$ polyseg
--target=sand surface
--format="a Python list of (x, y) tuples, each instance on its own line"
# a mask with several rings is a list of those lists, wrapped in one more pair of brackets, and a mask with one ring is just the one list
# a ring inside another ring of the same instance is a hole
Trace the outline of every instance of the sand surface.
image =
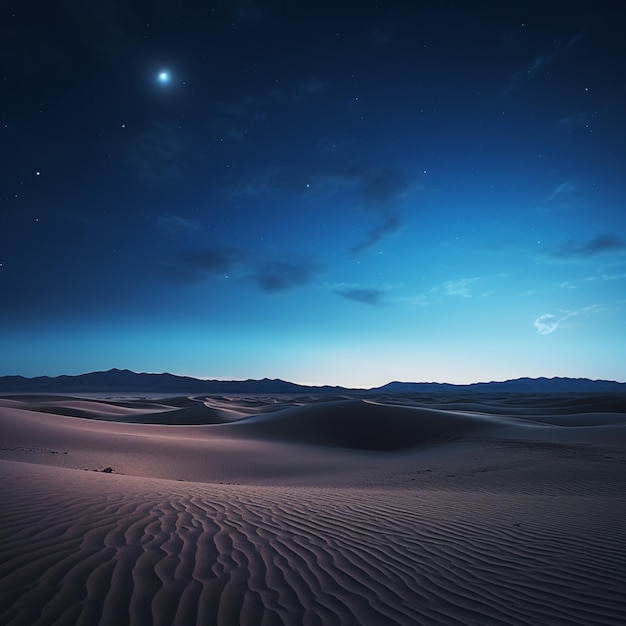
[(0, 623), (14, 625), (57, 624), (259, 625), (514, 624), (625, 624), (626, 614), (626, 398), (611, 396), (437, 397), (383, 396), (366, 400), (340, 397), (82, 398), (51, 396), (11, 396), (0, 398)]

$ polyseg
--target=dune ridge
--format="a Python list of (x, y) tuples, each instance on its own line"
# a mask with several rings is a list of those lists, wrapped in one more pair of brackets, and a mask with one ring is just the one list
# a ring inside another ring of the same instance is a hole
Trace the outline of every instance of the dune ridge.
[[(531, 406), (494, 400), (470, 406), (445, 402), (420, 404), (418, 397), (380, 397), (366, 401), (336, 397), (319, 401), (313, 397), (99, 399), (34, 397), (0, 398), (0, 490), (3, 518), (0, 528), (0, 623), (10, 625), (91, 624), (342, 625), (623, 624), (626, 613), (626, 535), (622, 526), (626, 515), (626, 416), (600, 400), (585, 403), (585, 410), (577, 410), (567, 398)], [(170, 424), (191, 419), (213, 423)]]

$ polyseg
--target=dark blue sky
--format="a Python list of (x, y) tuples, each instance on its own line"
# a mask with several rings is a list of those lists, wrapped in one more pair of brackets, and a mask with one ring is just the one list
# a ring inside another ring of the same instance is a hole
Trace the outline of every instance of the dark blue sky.
[(4, 2), (0, 22), (0, 144), (2, 152), (0, 238), (0, 374), (72, 374), (115, 367), (217, 378), (280, 377), (298, 382), (372, 386), (396, 379), (469, 382), (527, 376), (578, 376), (626, 380), (626, 125), (626, 48), (619, 2), (283, 2), (262, 0), (142, 2), (68, 0), (60, 3)]

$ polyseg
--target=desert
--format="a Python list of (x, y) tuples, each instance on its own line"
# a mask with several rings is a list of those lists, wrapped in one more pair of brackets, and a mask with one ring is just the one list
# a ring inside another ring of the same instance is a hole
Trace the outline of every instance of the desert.
[(66, 624), (362, 625), (623, 624), (626, 618), (626, 496), (626, 400), (620, 394), (476, 394), (469, 396), (382, 394), (358, 397), (343, 395), (86, 396), (29, 394), (0, 397), (0, 476), (3, 518), (0, 541), (0, 622), (7, 625)]
[(626, 626), (626, 0), (15, 0), (1, 3), (0, 40), (0, 626)]

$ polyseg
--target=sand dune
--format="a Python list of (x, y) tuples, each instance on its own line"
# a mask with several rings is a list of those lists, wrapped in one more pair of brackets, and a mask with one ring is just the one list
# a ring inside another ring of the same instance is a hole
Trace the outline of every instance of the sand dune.
[(463, 415), (450, 411), (388, 405), (362, 400), (346, 400), (321, 404), (313, 404), (261, 415), (243, 420), (232, 426), (232, 430), (250, 438), (269, 439), (350, 449), (389, 451), (413, 448), (435, 442), (459, 438), (471, 432), (496, 428), (507, 423), (505, 419), (479, 415)]
[(626, 416), (612, 399), (585, 402), (586, 411), (574, 410), (566, 398), (530, 406), (508, 400), (473, 403), (433, 402), (425, 408), (416, 397), (318, 401), (314, 398), (106, 399), (18, 397), (0, 399), (0, 490), (4, 516), (0, 531), (0, 624), (215, 624), (219, 625), (330, 624), (623, 624), (626, 616), (626, 535), (622, 521), (626, 518)]

